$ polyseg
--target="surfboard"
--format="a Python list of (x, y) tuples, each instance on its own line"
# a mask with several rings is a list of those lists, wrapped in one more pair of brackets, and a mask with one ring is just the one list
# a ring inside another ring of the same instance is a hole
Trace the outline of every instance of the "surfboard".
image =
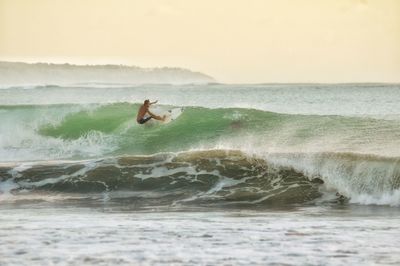
[(165, 113), (162, 115), (166, 115), (166, 119), (163, 122), (164, 124), (169, 123), (174, 120), (178, 118), (183, 112), (183, 108), (181, 107), (177, 107), (179, 108), (174, 108), (169, 110)]

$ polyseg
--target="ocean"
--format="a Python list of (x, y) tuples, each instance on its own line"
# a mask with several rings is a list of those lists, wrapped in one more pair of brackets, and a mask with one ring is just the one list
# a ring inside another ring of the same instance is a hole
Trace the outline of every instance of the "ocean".
[[(163, 84), (133, 85), (110, 83), (81, 83), (72, 85), (2, 86), (0, 93), (0, 265), (333, 265), (400, 265), (400, 84), (210, 84), (174, 85)], [(174, 121), (164, 124), (152, 121), (144, 125), (136, 124), (136, 112), (144, 99), (160, 101), (151, 109), (160, 115), (174, 108), (183, 108), (182, 114)]]

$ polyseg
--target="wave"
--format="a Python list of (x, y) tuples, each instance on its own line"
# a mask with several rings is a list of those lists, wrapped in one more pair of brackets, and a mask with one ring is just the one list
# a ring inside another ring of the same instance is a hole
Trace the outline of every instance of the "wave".
[[(212, 109), (197, 107), (187, 107), (178, 119), (168, 124), (159, 124), (154, 121), (143, 126), (136, 123), (135, 118), (139, 104), (123, 103), (114, 104), (56, 105), (0, 106), (0, 116), (2, 123), (0, 129), (0, 161), (46, 160), (63, 159), (82, 159), (109, 156), (153, 154), (159, 152), (175, 152), (199, 149), (235, 149), (257, 154), (284, 152), (350, 152), (399, 157), (400, 135), (400, 125), (398, 121), (394, 121), (355, 117), (304, 115), (289, 115), (251, 109), (235, 108), (224, 108)], [(162, 113), (173, 107), (169, 106), (160, 106), (152, 111)]]
[(273, 154), (260, 158), (240, 151), (226, 150), (207, 150), (176, 153), (163, 153), (147, 156), (124, 156), (82, 161), (59, 161), (10, 165), (4, 164), (0, 167), (1, 198), (13, 201), (39, 195), (45, 201), (51, 195), (56, 195), (65, 200), (71, 197), (83, 200), (95, 200), (130, 203), (139, 206), (214, 206), (257, 207), (304, 204), (347, 204), (345, 203), (400, 205), (400, 159), (354, 154), (323, 153), (319, 154)]
[(385, 157), (367, 154), (347, 153), (335, 153), (325, 152), (323, 153), (270, 154), (266, 157), (270, 164), (276, 165), (280, 167), (288, 167), (302, 173), (309, 178), (321, 178), (324, 182), (326, 189), (336, 191), (341, 195), (349, 199), (351, 203), (400, 206), (400, 157)]
[(127, 156), (93, 161), (37, 164), (14, 167), (4, 167), (0, 170), (5, 176), (2, 181), (10, 183), (10, 179), (15, 184), (10, 191), (2, 191), (14, 193), (14, 198), (20, 194), (46, 192), (83, 194), (87, 197), (101, 193), (102, 197), (106, 193), (109, 200), (118, 201), (122, 200), (147, 205), (175, 205), (179, 204), (212, 205), (246, 205), (303, 203), (319, 197), (318, 182), (311, 182), (304, 176), (289, 169), (275, 169), (269, 168), (265, 161), (250, 158), (237, 151), (227, 151), (213, 150), (211, 151), (160, 154), (149, 156)]

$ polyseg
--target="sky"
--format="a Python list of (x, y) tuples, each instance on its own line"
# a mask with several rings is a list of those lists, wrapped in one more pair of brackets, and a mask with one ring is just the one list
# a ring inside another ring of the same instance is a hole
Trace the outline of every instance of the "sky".
[(227, 83), (261, 83), (324, 82), (331, 83), (354, 82), (400, 82), (400, 0), (0, 0), (0, 60), (7, 61), (42, 62), (85, 64), (123, 64), (147, 67), (161, 67), (166, 66), (187, 68), (213, 76), (217, 81)]

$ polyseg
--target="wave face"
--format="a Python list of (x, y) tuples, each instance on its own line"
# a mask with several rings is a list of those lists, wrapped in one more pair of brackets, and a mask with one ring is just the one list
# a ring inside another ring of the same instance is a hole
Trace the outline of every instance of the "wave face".
[(201, 73), (179, 68), (148, 68), (132, 67), (120, 65), (87, 65), (53, 64), (39, 63), (33, 64), (9, 62), (0, 62), (0, 84), (7, 87), (13, 86), (40, 85), (45, 85), (49, 84), (56, 85), (77, 84), (86, 85), (99, 83), (111, 85), (136, 84), (178, 84), (205, 83), (216, 82), (213, 78)]
[[(281, 114), (251, 109), (233, 108), (212, 109), (197, 107), (187, 107), (179, 118), (172, 123), (164, 125), (152, 123), (143, 126), (136, 124), (135, 117), (139, 105), (127, 103), (116, 103), (104, 105), (93, 104), (89, 105), (7, 106), (0, 107), (0, 116), (2, 123), (0, 130), (2, 137), (0, 141), (0, 161), (72, 159), (81, 159), (129, 154), (134, 155), (154, 154), (160, 152), (176, 152), (197, 149), (212, 149), (216, 148), (240, 150), (251, 153), (260, 154), (275, 152), (351, 152), (389, 156), (399, 156), (400, 136), (400, 125), (397, 121), (350, 117)], [(170, 108), (170, 106), (161, 106), (153, 111), (161, 113)]]

